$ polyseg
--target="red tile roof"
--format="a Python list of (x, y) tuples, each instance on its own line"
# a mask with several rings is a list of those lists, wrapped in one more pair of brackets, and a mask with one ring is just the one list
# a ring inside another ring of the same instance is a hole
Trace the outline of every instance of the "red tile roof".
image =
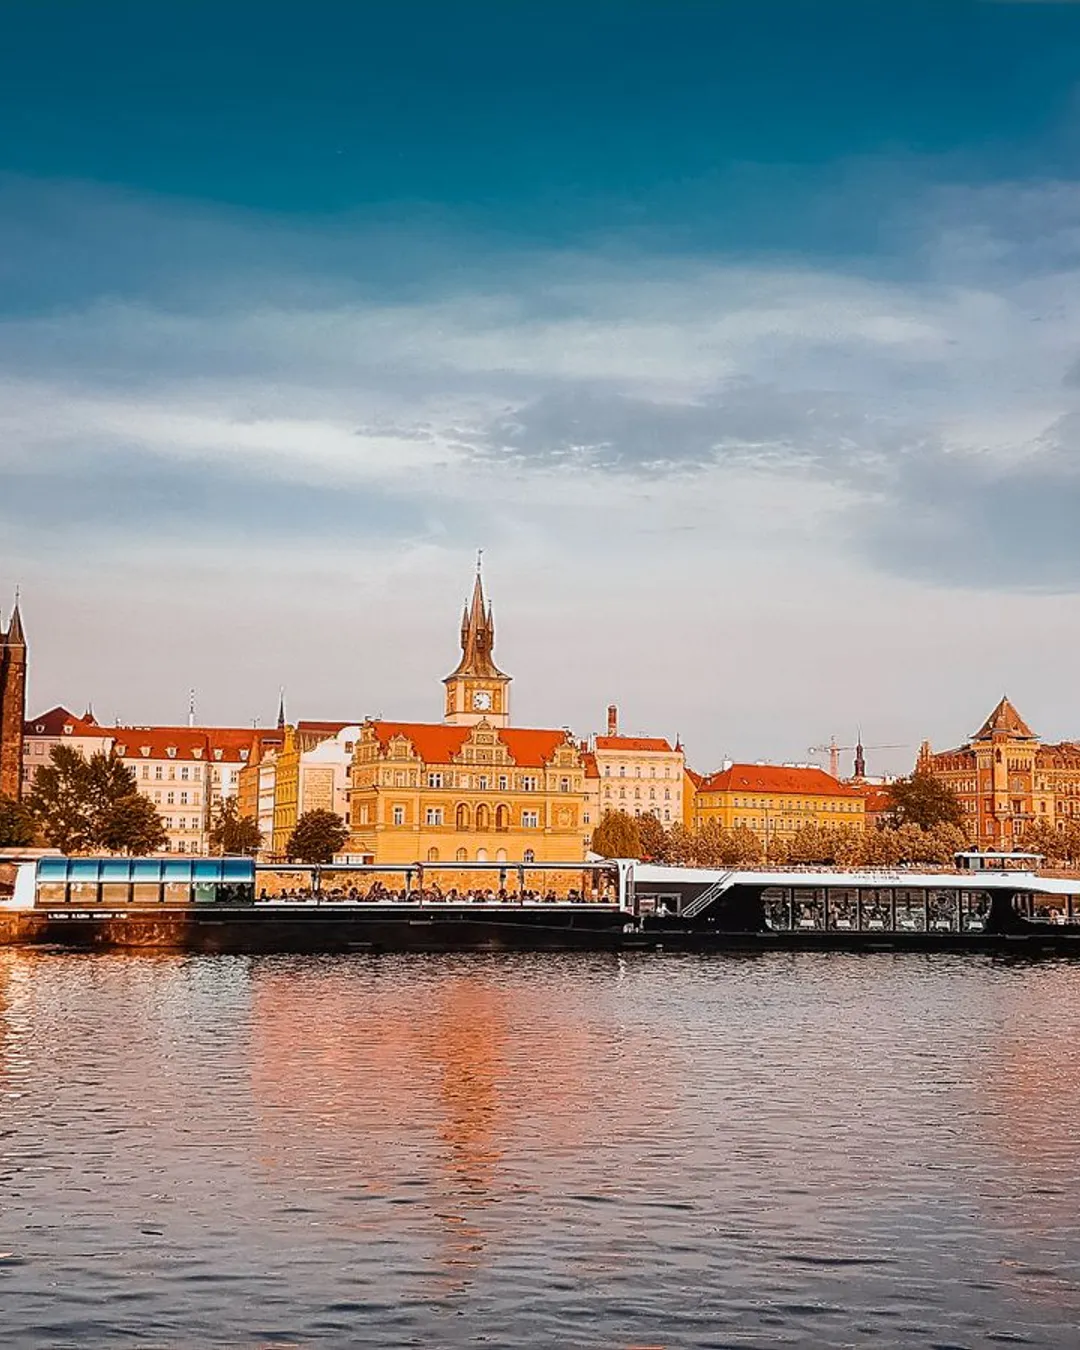
[(363, 719), (356, 719), (352, 721), (334, 721), (302, 720), (296, 723), (297, 732), (325, 733), (331, 736), (336, 735), (345, 728), (349, 726), (358, 726), (362, 724)]
[(597, 750), (624, 751), (643, 751), (672, 753), (672, 748), (669, 742), (663, 738), (636, 737), (626, 736), (597, 736), (596, 741)]
[(247, 763), (258, 759), (263, 745), (281, 743), (281, 736), (279, 732), (248, 728), (144, 726), (121, 726), (110, 729), (115, 751), (125, 759), (163, 759), (190, 760), (213, 763)]
[[(410, 741), (424, 763), (450, 763), (460, 752), (474, 728), (461, 726), (376, 721), (370, 723), (381, 746), (386, 747), (394, 737), (403, 736)], [(509, 750), (514, 764), (523, 767), (540, 767), (552, 760), (557, 749), (569, 739), (564, 730), (505, 728), (497, 731), (498, 738)]]
[(582, 758), (585, 770), (585, 776), (588, 778), (599, 778), (599, 771), (595, 755), (591, 752), (584, 752)]
[(698, 786), (701, 792), (735, 791), (826, 796), (857, 797), (861, 795), (858, 791), (839, 782), (823, 770), (815, 767), (802, 768), (768, 765), (733, 764), (729, 768), (709, 776)]
[[(24, 734), (28, 736), (38, 736), (59, 737), (63, 735), (84, 736), (107, 736), (110, 732), (98, 726), (96, 722), (87, 720), (73, 714), (60, 705), (24, 723)], [(64, 729), (71, 726), (70, 733)]]

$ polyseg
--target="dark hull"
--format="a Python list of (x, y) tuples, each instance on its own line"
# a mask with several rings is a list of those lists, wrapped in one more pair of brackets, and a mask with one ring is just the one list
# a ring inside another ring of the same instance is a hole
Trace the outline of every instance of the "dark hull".
[(287, 909), (214, 907), (203, 910), (134, 910), (87, 915), (58, 911), (0, 912), (0, 945), (46, 945), (88, 949), (125, 949), (237, 953), (276, 952), (400, 952), (573, 950), (623, 952), (658, 950), (701, 953), (790, 951), (871, 953), (882, 951), (1040, 954), (1080, 956), (1080, 927), (1038, 927), (1010, 933), (775, 931), (724, 931), (714, 927), (651, 919), (633, 930), (619, 910), (598, 907), (572, 912), (552, 907), (488, 909), (398, 906), (359, 911), (327, 906)]
[(0, 914), (0, 944), (56, 945), (75, 948), (125, 948), (234, 953), (275, 952), (514, 950), (615, 950), (626, 919), (617, 909), (599, 907), (571, 912), (563, 908), (489, 908), (480, 913), (473, 907), (384, 906), (363, 911), (327, 906), (183, 909), (155, 909), (89, 914), (51, 910)]

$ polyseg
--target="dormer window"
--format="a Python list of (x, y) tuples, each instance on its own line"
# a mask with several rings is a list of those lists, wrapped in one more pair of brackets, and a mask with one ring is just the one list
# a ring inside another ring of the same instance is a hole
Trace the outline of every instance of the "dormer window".
[(140, 746), (140, 753), (145, 757), (149, 757), (150, 753), (150, 746)]
[(249, 755), (249, 751), (246, 749), (241, 749), (239, 753), (241, 761), (247, 762)]
[(223, 756), (223, 751), (219, 748), (215, 748), (213, 752), (216, 761), (220, 761)]
[(166, 751), (168, 758), (175, 758), (177, 754), (177, 748), (174, 746), (169, 746)]
[(41, 734), (45, 731), (44, 724), (39, 723), (35, 725), (35, 734)]
[(73, 725), (69, 724), (65, 724), (63, 728), (63, 734), (68, 735), (72, 735), (74, 731)]
[(127, 747), (125, 743), (121, 745), (117, 745), (116, 749), (116, 753), (121, 757), (125, 757), (127, 753)]
[(192, 752), (194, 759), (201, 759), (202, 753), (202, 747), (195, 747)]

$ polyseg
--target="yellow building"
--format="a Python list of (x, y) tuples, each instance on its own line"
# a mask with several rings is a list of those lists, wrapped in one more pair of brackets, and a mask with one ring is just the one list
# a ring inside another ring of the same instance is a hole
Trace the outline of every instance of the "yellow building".
[(767, 765), (732, 764), (721, 771), (699, 781), (694, 796), (693, 823), (698, 829), (711, 820), (728, 830), (741, 826), (753, 831), (767, 848), (774, 842), (790, 839), (798, 829), (808, 824), (862, 830), (865, 823), (865, 801), (857, 789), (841, 783), (820, 768)]
[(509, 678), (493, 664), (494, 622), (478, 571), (470, 605), (466, 608), (461, 631), (461, 661), (446, 680), (445, 723), (410, 723), (369, 720), (361, 726), (353, 757), (349, 807), (350, 837), (347, 856), (376, 863), (580, 861), (584, 860), (585, 770), (582, 751), (565, 730), (511, 728)]
[(277, 857), (284, 857), (291, 836), (301, 816), (307, 812), (317, 810), (331, 811), (348, 820), (348, 777), (359, 729), (356, 724), (332, 721), (299, 721), (296, 725), (285, 727), (283, 746), (274, 763), (273, 788), (273, 824), (271, 838), (267, 841), (270, 853)]

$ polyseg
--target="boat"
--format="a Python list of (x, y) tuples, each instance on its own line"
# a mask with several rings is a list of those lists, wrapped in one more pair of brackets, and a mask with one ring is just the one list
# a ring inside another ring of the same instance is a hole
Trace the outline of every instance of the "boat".
[(556, 863), (279, 864), (232, 857), (34, 857), (0, 859), (0, 942), (217, 951), (552, 949), (626, 950), (849, 949), (1049, 949), (1080, 953), (1080, 878), (1045, 876), (1036, 854), (958, 853), (952, 870), (797, 868), (706, 869), (620, 860)]

